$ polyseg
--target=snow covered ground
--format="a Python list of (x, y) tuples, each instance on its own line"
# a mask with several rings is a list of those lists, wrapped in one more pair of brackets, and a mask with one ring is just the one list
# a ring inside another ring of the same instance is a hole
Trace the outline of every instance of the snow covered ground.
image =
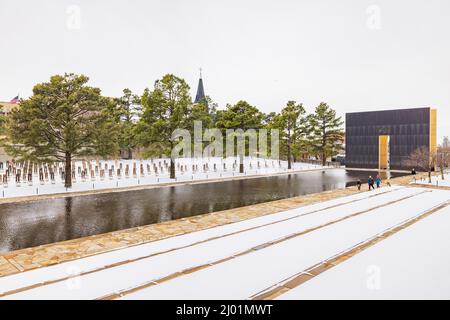
[[(38, 171), (33, 171), (32, 182), (23, 181), (16, 183), (14, 174), (10, 173), (7, 183), (2, 183), (0, 178), (0, 198), (12, 198), (16, 197), (73, 192), (130, 187), (142, 185), (155, 185), (164, 183), (214, 179), (270, 174), (288, 172), (286, 161), (281, 161), (246, 157), (244, 163), (245, 173), (239, 173), (239, 158), (211, 158), (191, 159), (184, 158), (176, 160), (176, 179), (170, 179), (168, 167), (170, 159), (103, 161), (75, 162), (75, 176), (72, 189), (65, 189), (63, 181), (59, 172), (55, 173), (55, 181), (51, 181), (49, 176), (41, 182)], [(319, 165), (304, 163), (295, 163), (290, 171), (300, 171), (325, 168)], [(5, 175), (7, 169), (5, 164), (0, 170), (0, 176)], [(81, 172), (87, 169), (87, 175), (83, 179)], [(117, 174), (117, 169), (121, 169), (120, 175)], [(63, 164), (57, 165), (62, 170)]]
[(330, 270), (325, 272), (296, 288), (279, 297), (279, 299), (388, 299), (450, 299), (450, 256), (449, 252), (450, 238), (450, 208), (448, 207), (401, 231)]
[[(297, 273), (325, 260), (450, 200), (450, 191), (415, 188), (393, 187), (366, 192), (253, 219), (124, 249), (0, 278), (0, 295), (6, 293), (4, 299), (94, 299), (119, 294), (122, 299), (247, 299)], [(449, 260), (448, 251), (435, 251), (435, 257), (428, 251), (425, 262), (422, 255), (410, 256), (408, 262), (428, 268)], [(390, 251), (386, 256), (392, 266), (401, 265), (402, 253), (410, 247), (407, 241), (397, 245), (388, 246)], [(411, 227), (401, 232), (406, 234), (413, 230), (411, 238), (420, 245), (424, 237), (435, 239), (432, 222), (424, 235), (416, 239), (417, 232)], [(448, 292), (448, 283), (435, 281), (429, 284), (436, 292)], [(444, 248), (450, 244), (450, 239), (444, 237), (442, 225), (437, 233)], [(450, 218), (448, 209), (438, 214)], [(435, 277), (445, 279), (449, 276), (437, 273)], [(296, 291), (292, 291), (291, 298), (295, 298)], [(163, 282), (164, 277), (174, 277)], [(443, 269), (436, 266), (437, 272)], [(447, 254), (446, 260), (441, 256)]]
[(444, 174), (444, 181), (441, 174), (437, 174), (437, 175), (432, 177), (432, 181), (433, 182), (429, 183), (428, 177), (423, 178), (419, 180), (416, 180), (416, 184), (420, 184), (431, 185), (441, 187), (450, 187), (450, 175), (449, 173), (445, 173), (447, 174)]

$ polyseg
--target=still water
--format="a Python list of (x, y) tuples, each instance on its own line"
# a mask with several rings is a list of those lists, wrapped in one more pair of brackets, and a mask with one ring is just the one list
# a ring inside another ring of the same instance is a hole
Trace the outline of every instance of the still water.
[(0, 252), (4, 252), (119, 230), (175, 219), (244, 206), (341, 188), (354, 184), (359, 178), (364, 184), (369, 174), (375, 176), (377, 172), (336, 170), (330, 170), (252, 179), (190, 185), (143, 190), (56, 199), (0, 205)]

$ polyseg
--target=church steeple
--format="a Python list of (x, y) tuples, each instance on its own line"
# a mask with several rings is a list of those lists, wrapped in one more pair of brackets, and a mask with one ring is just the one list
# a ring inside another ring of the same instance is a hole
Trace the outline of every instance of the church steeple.
[(204, 100), (206, 97), (204, 89), (203, 81), (202, 76), (202, 69), (200, 69), (200, 77), (198, 85), (197, 92), (195, 100), (195, 103), (198, 103)]

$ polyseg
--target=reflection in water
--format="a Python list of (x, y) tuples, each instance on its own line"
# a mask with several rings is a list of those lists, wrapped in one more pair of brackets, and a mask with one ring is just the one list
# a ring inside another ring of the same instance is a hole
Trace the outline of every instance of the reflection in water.
[(36, 201), (32, 202), (5, 204), (0, 205), (0, 253), (8, 251), (114, 231), (207, 213), (308, 194), (355, 185), (358, 178), (365, 184), (369, 175), (376, 175), (376, 172), (333, 170), (252, 179), (200, 184), (115, 193)]
[(66, 218), (65, 229), (66, 237), (67, 239), (71, 239), (72, 238), (71, 233), (71, 216), (72, 210), (73, 198), (65, 198), (65, 220)]
[(174, 212), (175, 206), (175, 202), (177, 198), (176, 189), (176, 187), (169, 187), (164, 190), (162, 190), (163, 196), (164, 198), (169, 199), (175, 199), (175, 201), (168, 201), (164, 203), (162, 203), (160, 212), (158, 216), (157, 222), (163, 222), (172, 220), (172, 213)]

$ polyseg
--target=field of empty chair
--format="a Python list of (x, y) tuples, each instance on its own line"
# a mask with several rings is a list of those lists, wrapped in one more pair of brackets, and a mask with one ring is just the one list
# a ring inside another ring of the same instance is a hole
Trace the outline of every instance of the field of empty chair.
[(141, 160), (79, 161), (73, 162), (71, 176), (73, 184), (71, 188), (64, 188), (65, 175), (65, 163), (36, 164), (28, 162), (0, 162), (0, 198), (9, 198), (92, 191), (97, 190), (124, 189), (132, 187), (182, 182), (226, 179), (253, 176), (261, 176), (273, 174), (328, 168), (315, 163), (294, 163), (292, 169), (288, 170), (286, 161), (249, 157), (244, 158), (244, 173), (239, 172), (239, 159), (235, 157), (223, 159), (223, 158), (180, 158), (175, 161), (176, 179), (170, 179), (170, 159), (155, 159)]

